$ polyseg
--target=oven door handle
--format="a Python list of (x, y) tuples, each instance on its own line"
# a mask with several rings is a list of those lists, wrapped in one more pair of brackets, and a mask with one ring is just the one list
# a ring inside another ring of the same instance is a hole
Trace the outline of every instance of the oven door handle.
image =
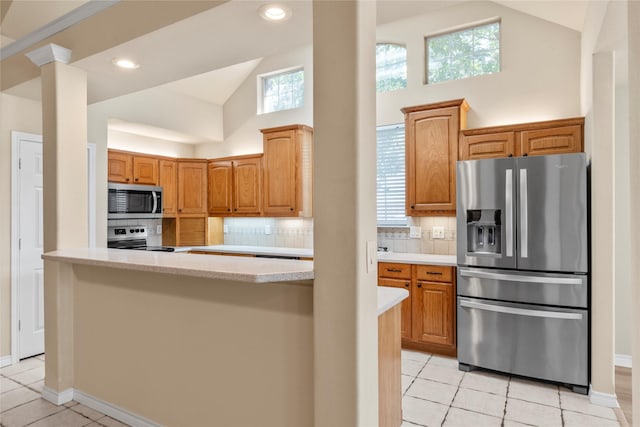
[(153, 206), (151, 214), (152, 213), (158, 213), (157, 210), (157, 193), (156, 191), (152, 191), (153, 202)]
[(497, 273), (482, 271), (475, 271), (459, 269), (460, 275), (464, 277), (497, 280), (531, 283), (551, 284), (572, 285), (578, 285), (583, 284), (583, 280), (580, 278), (570, 278), (539, 276), (531, 276), (508, 274)]
[(494, 312), (524, 316), (556, 319), (577, 320), (582, 320), (583, 316), (581, 313), (565, 312), (561, 312), (538, 310), (526, 309), (488, 304), (466, 300), (460, 300), (459, 304), (462, 307)]

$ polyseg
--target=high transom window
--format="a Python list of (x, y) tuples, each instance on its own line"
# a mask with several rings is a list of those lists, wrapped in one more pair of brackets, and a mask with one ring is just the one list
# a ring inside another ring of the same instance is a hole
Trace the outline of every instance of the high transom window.
[(259, 76), (259, 83), (262, 95), (261, 97), (262, 103), (259, 113), (266, 113), (296, 108), (303, 106), (304, 102), (304, 70), (301, 68), (297, 68), (280, 72)]
[(500, 22), (496, 21), (462, 30), (425, 38), (427, 64), (426, 71), (426, 80), (428, 84), (460, 79), (487, 74), (495, 73), (500, 71)]
[(386, 92), (406, 88), (407, 84), (407, 54), (406, 47), (400, 44), (384, 43), (378, 43), (376, 46), (376, 86), (377, 92)]

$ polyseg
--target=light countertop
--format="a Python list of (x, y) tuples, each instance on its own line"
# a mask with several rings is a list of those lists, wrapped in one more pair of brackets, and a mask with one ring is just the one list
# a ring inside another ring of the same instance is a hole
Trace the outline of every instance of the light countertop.
[(228, 256), (214, 256), (203, 254), (193, 254), (98, 248), (75, 248), (55, 251), (44, 254), (41, 258), (48, 260), (95, 266), (181, 275), (207, 278), (259, 283), (310, 280), (314, 278), (312, 261), (234, 257)]
[(454, 255), (437, 255), (431, 254), (409, 253), (382, 252), (378, 254), (378, 261), (381, 262), (400, 263), (407, 264), (441, 265), (448, 266), (456, 266), (457, 262), (457, 257)]
[(378, 296), (378, 300), (377, 315), (380, 316), (385, 312), (398, 304), (403, 300), (409, 297), (409, 293), (408, 290), (401, 288), (386, 287), (382, 286), (378, 286), (377, 289)]
[(211, 245), (209, 246), (175, 247), (176, 252), (196, 251), (211, 252), (217, 252), (233, 254), (249, 254), (269, 256), (295, 257), (308, 258), (313, 258), (313, 249), (277, 247), (238, 245)]

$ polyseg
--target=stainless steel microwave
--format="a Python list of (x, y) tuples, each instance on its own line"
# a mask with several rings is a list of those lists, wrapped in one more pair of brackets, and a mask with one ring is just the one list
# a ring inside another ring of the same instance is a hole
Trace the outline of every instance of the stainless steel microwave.
[(139, 218), (146, 219), (162, 218), (162, 187), (143, 185), (122, 184), (108, 183), (108, 219), (135, 219)]

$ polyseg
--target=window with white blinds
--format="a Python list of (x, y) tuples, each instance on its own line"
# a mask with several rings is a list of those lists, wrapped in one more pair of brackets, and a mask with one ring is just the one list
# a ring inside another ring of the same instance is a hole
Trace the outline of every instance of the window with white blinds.
[(382, 126), (377, 127), (377, 226), (406, 226), (407, 220), (405, 213), (405, 129), (403, 123), (394, 125)]

